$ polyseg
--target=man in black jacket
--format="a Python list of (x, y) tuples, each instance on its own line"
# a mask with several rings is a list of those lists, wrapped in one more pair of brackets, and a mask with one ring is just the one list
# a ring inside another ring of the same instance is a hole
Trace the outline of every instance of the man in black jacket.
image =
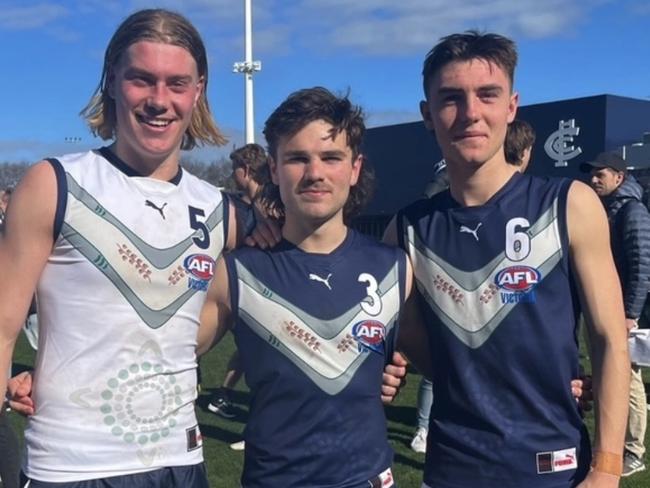
[[(633, 176), (627, 173), (626, 162), (617, 154), (604, 152), (598, 155), (594, 161), (581, 165), (582, 171), (591, 173), (591, 186), (601, 198), (606, 209), (610, 225), (612, 252), (622, 286), (628, 331), (638, 327), (638, 322), (648, 291), (648, 282), (650, 275), (650, 216), (646, 207), (641, 201), (643, 190)], [(643, 459), (645, 451), (644, 440), (647, 417), (647, 408), (644, 386), (639, 367), (632, 365), (630, 396), (630, 405), (626, 437), (623, 476), (627, 476), (646, 469)]]

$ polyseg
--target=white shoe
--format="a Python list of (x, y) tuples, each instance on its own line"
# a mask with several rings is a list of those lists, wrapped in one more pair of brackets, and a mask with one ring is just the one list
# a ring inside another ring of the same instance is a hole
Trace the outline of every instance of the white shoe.
[(428, 431), (425, 428), (419, 427), (416, 432), (412, 440), (410, 445), (412, 450), (418, 453), (426, 453)]
[(245, 448), (245, 441), (243, 440), (241, 441), (240, 441), (230, 444), (230, 448), (233, 450), (238, 451), (243, 451)]

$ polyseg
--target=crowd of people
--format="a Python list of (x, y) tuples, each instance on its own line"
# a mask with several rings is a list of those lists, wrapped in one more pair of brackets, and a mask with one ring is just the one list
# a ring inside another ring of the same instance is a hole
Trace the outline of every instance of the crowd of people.
[[(29, 416), (20, 486), (16, 474), (1, 474), (7, 488), (208, 487), (196, 410), (196, 360), (232, 331), (239, 350), (230, 370), (243, 372), (251, 394), (241, 487), (397, 487), (383, 404), (396, 396), (410, 362), (429, 380), (433, 398), (428, 415), (422, 488), (505, 488), (616, 487), (622, 475), (643, 470), (643, 420), (627, 414), (638, 397), (639, 372), (630, 370), (626, 330), (635, 327), (648, 290), (647, 211), (636, 203), (637, 188), (621, 162), (607, 154), (589, 163), (594, 191), (580, 181), (532, 176), (524, 172), (535, 135), (516, 119), (519, 98), (513, 86), (518, 54), (513, 40), (497, 34), (469, 31), (443, 37), (424, 58), (422, 120), (441, 148), (446, 182), (437, 191), (397, 212), (380, 242), (349, 227), (372, 195), (374, 176), (361, 151), (365, 129), (363, 109), (320, 86), (291, 92), (264, 123), (266, 156), (233, 155), (234, 177), (242, 195), (227, 195), (179, 167), (181, 149), (226, 143), (207, 101), (208, 61), (201, 36), (184, 16), (160, 8), (131, 13), (118, 27), (107, 46), (100, 83), (83, 114), (92, 132), (110, 143), (95, 150), (49, 158), (33, 165), (13, 192), (0, 243), (0, 266), (9, 285), (0, 289), (0, 390), (8, 389), (11, 407)], [(39, 323), (38, 354), (34, 371), (7, 380), (13, 349), (36, 292)], [(594, 436), (591, 440), (577, 402), (579, 316), (583, 316), (590, 348), (595, 412)], [(227, 392), (236, 382), (231, 374), (212, 403), (214, 413), (227, 413)]]

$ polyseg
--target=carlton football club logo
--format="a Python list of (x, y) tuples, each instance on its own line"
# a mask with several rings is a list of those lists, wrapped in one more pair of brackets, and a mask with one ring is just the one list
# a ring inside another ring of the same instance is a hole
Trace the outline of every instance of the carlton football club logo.
[(534, 289), (541, 280), (541, 274), (537, 269), (527, 266), (519, 265), (509, 267), (501, 270), (495, 277), (495, 284), (499, 287), (502, 303), (506, 304), (527, 303), (535, 303), (535, 298)]
[(372, 351), (382, 354), (384, 353), (385, 327), (381, 322), (374, 320), (364, 320), (354, 325), (352, 329), (352, 335), (357, 342), (359, 352), (365, 352)]
[(197, 290), (198, 291), (207, 291), (208, 285), (214, 275), (215, 267), (215, 261), (210, 257), (204, 254), (193, 254), (185, 258), (183, 265), (187, 271), (191, 276), (189, 277), (188, 288)]
[(580, 146), (576, 147), (572, 145), (574, 137), (578, 136), (580, 132), (580, 127), (575, 126), (575, 119), (569, 120), (560, 120), (558, 130), (552, 133), (547, 139), (544, 145), (545, 152), (549, 157), (555, 161), (555, 167), (564, 167), (568, 166), (568, 161), (576, 157), (583, 152)]

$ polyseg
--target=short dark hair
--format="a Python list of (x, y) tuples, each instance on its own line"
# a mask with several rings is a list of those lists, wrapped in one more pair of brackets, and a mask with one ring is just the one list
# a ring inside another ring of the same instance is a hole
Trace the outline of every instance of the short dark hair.
[(505, 157), (507, 162), (516, 166), (521, 166), (524, 150), (533, 146), (536, 139), (536, 133), (532, 126), (526, 121), (520, 119), (516, 119), (508, 125), (504, 146)]
[[(348, 146), (351, 150), (353, 160), (359, 156), (365, 131), (364, 114), (360, 107), (352, 104), (347, 95), (337, 96), (322, 86), (294, 91), (266, 120), (263, 132), (267, 141), (269, 157), (276, 159), (279, 142), (282, 137), (291, 137), (313, 121), (322, 120), (332, 125), (331, 133), (332, 139), (344, 131)], [(357, 184), (351, 188), (349, 196), (343, 210), (346, 224), (356, 216), (371, 198), (374, 187), (374, 174), (370, 166), (364, 160)], [(280, 198), (279, 188), (270, 181), (262, 188), (262, 203), (273, 213), (284, 218), (284, 205)]]
[(260, 144), (250, 143), (236, 149), (230, 153), (230, 158), (232, 162), (233, 170), (240, 167), (247, 167), (254, 181), (258, 184), (264, 184), (268, 181), (267, 160), (267, 156), (265, 150)]
[(463, 33), (457, 33), (442, 38), (426, 55), (422, 71), (424, 96), (428, 99), (428, 91), (431, 80), (442, 67), (451, 62), (458, 61), (468, 61), (474, 59), (481, 59), (496, 64), (507, 74), (512, 88), (514, 81), (514, 73), (518, 57), (515, 43), (507, 37), (492, 33), (481, 33), (476, 30), (469, 30)]

